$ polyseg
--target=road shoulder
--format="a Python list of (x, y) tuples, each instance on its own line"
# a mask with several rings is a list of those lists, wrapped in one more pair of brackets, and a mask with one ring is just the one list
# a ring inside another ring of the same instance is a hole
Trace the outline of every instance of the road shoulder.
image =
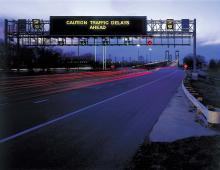
[(192, 110), (192, 106), (184, 94), (182, 89), (180, 86), (175, 94), (172, 98), (167, 107), (163, 112), (159, 118), (157, 123), (154, 126), (150, 134), (150, 141), (155, 142), (170, 142), (181, 139), (196, 136), (209, 136), (218, 135), (219, 133), (211, 129), (205, 127), (195, 122), (195, 114)]
[(188, 169), (196, 169), (205, 170), (209, 169), (213, 170), (220, 169), (219, 159), (220, 155), (220, 137), (218, 132), (208, 128), (204, 127), (199, 124), (195, 122), (195, 112), (190, 112), (191, 108), (191, 104), (190, 103), (184, 94), (181, 88), (179, 88), (169, 103), (167, 107), (163, 112), (159, 118), (158, 121), (153, 128), (150, 134), (149, 140), (146, 140), (139, 148), (131, 161), (129, 165), (126, 169), (138, 170), (141, 169), (145, 170), (152, 169)]

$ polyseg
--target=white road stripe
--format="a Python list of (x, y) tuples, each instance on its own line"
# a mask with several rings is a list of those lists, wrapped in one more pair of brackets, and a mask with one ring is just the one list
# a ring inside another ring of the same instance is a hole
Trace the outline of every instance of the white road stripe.
[(37, 104), (40, 103), (48, 101), (48, 99), (46, 99), (42, 100), (34, 101), (33, 103)]

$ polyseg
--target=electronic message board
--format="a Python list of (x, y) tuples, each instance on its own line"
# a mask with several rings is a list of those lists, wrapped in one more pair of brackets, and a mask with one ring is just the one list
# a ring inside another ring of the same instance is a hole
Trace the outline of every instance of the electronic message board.
[(138, 35), (146, 35), (146, 17), (144, 16), (51, 16), (50, 19), (50, 35), (59, 36), (57, 35), (66, 36), (106, 36), (104, 35), (109, 36)]

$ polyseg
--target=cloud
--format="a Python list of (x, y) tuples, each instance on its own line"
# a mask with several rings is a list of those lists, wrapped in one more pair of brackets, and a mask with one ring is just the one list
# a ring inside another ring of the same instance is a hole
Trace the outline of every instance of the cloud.
[[(57, 15), (70, 16), (112, 16), (121, 16), (131, 15), (138, 16), (146, 16), (150, 19), (165, 19), (169, 18), (178, 19), (187, 18), (192, 19), (197, 18), (197, 35), (198, 45), (204, 48), (213, 46), (217, 47), (220, 43), (220, 24), (219, 20), (220, 16), (219, 10), (220, 2), (219, 0), (173, 0), (0, 0), (0, 16), (3, 18), (13, 19), (24, 18), (36, 18), (49, 19), (49, 16)], [(3, 37), (3, 26), (4, 24), (0, 22), (0, 38)], [(208, 50), (216, 56), (219, 54), (217, 50)], [(134, 55), (137, 53), (135, 51)]]
[(216, 45), (220, 45), (220, 39), (212, 39), (214, 40), (209, 40), (205, 41), (205, 40), (199, 42), (201, 46), (205, 46)]
[(185, 0), (178, 0), (174, 2), (173, 0), (158, 0), (154, 1), (150, 0), (145, 1), (141, 0), (134, 1), (130, 0), (111, 0), (111, 8), (123, 15), (141, 15), (146, 16), (150, 19), (164, 19), (171, 18), (178, 19), (187, 18), (192, 19), (197, 18), (197, 40), (200, 42), (207, 41), (215, 43), (219, 43), (220, 37), (219, 33), (220, 31), (220, 22), (218, 22), (220, 15), (219, 11), (220, 1), (214, 0), (209, 1), (203, 0), (197, 0), (193, 1)]
[(14, 19), (21, 18), (39, 18), (48, 19), (50, 15), (51, 16), (72, 16), (76, 15), (83, 16), (89, 15), (87, 16), (94, 15), (114, 15), (112, 10), (109, 5), (110, 1), (108, 0), (101, 1), (101, 0), (92, 1), (88, 0), (34, 0), (32, 1), (28, 0), (3, 0), (3, 2), (1, 2), (0, 11), (0, 16), (2, 16), (13, 17)]

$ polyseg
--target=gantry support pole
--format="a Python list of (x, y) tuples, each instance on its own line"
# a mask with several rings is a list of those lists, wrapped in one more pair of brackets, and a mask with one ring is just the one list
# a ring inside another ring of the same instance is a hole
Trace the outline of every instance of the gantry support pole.
[[(10, 53), (9, 49), (10, 50), (8, 42), (8, 21), (9, 20), (5, 19), (4, 32), (4, 44), (5, 42), (4, 46), (5, 45), (4, 49), (5, 47), (4, 51), (5, 49), (5, 54), (8, 59), (9, 55), (9, 51)], [(4, 67), (6, 66), (8, 69), (7, 64), (8, 63), (4, 63), (4, 65), (6, 65), (2, 67)]]
[(194, 19), (194, 23), (193, 38), (193, 72), (195, 73), (197, 69), (196, 66), (196, 57), (197, 53), (196, 48), (196, 19)]
[(8, 21), (9, 20), (5, 19), (4, 33), (4, 39), (6, 48), (8, 44)]

